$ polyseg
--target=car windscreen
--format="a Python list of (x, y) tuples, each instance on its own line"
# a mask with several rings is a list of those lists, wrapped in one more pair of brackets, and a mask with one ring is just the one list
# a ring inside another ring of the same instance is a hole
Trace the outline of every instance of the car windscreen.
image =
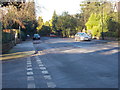
[(34, 34), (34, 37), (39, 37), (39, 35), (38, 34)]
[(81, 36), (86, 36), (84, 37), (89, 36), (85, 33), (77, 33)]

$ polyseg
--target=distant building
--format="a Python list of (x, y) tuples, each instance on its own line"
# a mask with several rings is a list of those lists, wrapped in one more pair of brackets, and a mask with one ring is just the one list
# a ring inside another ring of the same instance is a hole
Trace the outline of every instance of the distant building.
[(120, 12), (120, 1), (118, 1), (113, 4), (114, 5), (113, 8), (114, 12)]

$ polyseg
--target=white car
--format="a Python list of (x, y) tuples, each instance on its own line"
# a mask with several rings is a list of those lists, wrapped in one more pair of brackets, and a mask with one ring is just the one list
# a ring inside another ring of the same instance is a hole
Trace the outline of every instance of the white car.
[(91, 35), (90, 37), (87, 33), (83, 32), (79, 32), (75, 34), (75, 40), (78, 41), (91, 40)]

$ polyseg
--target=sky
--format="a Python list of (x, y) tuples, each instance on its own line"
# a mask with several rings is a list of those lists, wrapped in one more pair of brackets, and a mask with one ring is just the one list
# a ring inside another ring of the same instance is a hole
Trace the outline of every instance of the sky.
[[(85, 0), (35, 0), (36, 14), (37, 17), (42, 16), (42, 17), (44, 21), (45, 23), (45, 21), (49, 21), (52, 17), (54, 10), (55, 10), (58, 15), (62, 14), (62, 12), (67, 11), (68, 11), (69, 14), (73, 14), (80, 13), (80, 3)], [(111, 1), (117, 1), (115, 0), (108, 0)]]
[(37, 8), (36, 9), (36, 13), (37, 17), (40, 16), (42, 16), (43, 20), (46, 21), (50, 20), (52, 17), (54, 10), (55, 10), (58, 15), (62, 14), (62, 12), (67, 11), (68, 11), (69, 14), (73, 14), (80, 13), (80, 6), (79, 6), (81, 1), (84, 1), (82, 0), (36, 0), (35, 3), (35, 4)]

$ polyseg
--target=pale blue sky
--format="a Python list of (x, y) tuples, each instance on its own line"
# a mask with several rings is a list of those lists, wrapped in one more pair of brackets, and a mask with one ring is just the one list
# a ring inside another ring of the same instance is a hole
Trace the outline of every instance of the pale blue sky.
[[(50, 20), (53, 14), (53, 13), (55, 9), (58, 15), (61, 14), (63, 13), (61, 12), (67, 11), (70, 13), (68, 14), (73, 14), (80, 13), (80, 6), (79, 6), (82, 1), (86, 1), (84, 0), (35, 0), (36, 14), (37, 17), (42, 16), (42, 19), (43, 17), (44, 21), (46, 21)], [(118, 1), (116, 0), (108, 0), (111, 1)], [(91, 0), (89, 1), (93, 1), (95, 0)], [(99, 0), (101, 1), (103, 0)]]
[(35, 3), (36, 3), (37, 11), (37, 16), (42, 16), (44, 20), (45, 21), (50, 20), (53, 14), (54, 10), (56, 10), (57, 14), (60, 14), (65, 11), (68, 11), (70, 15), (71, 14), (80, 13), (80, 6), (79, 6), (81, 1), (84, 1), (82, 0), (36, 0)]

